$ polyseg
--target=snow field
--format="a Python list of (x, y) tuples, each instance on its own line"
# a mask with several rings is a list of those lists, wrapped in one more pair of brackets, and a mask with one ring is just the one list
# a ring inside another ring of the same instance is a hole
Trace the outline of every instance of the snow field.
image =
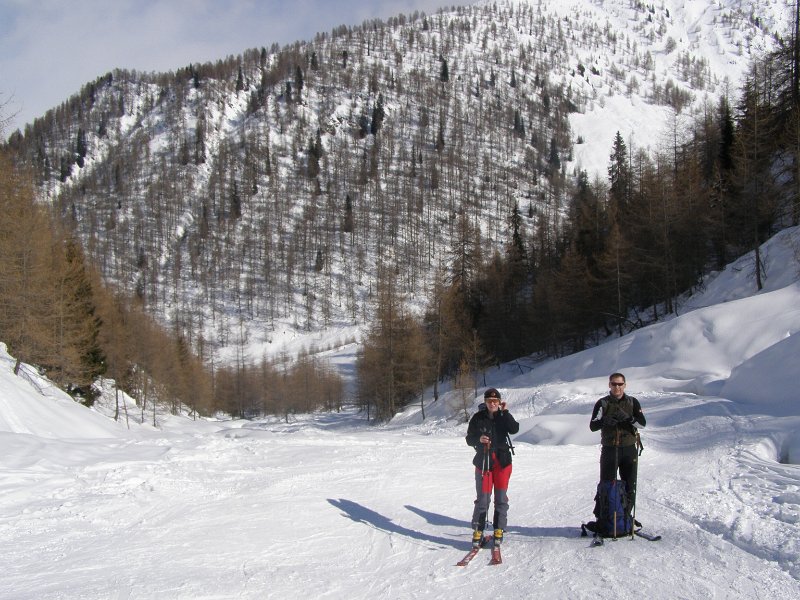
[[(591, 519), (599, 449), (596, 445), (538, 445), (518, 443), (510, 489), (511, 509), (503, 566), (488, 568), (488, 551), (464, 569), (453, 566), (469, 547), (469, 520), (474, 492), (470, 450), (459, 433), (427, 435), (388, 428), (366, 428), (356, 415), (306, 417), (301, 426), (272, 423), (220, 429), (212, 434), (167, 436), (120, 444), (117, 440), (43, 441), (48, 453), (77, 458), (59, 463), (40, 458), (16, 473), (5, 469), (0, 479), (3, 551), (0, 597), (21, 599), (90, 598), (335, 598), (537, 597), (588, 598), (612, 591), (615, 598), (795, 598), (800, 591), (797, 568), (799, 478), (796, 465), (782, 465), (747, 446), (748, 440), (760, 439), (759, 422), (730, 420), (714, 404), (688, 396), (675, 398), (640, 396), (651, 422), (643, 432), (646, 446), (641, 458), (638, 519), (665, 536), (661, 542), (625, 539), (592, 549), (580, 534), (580, 522)], [(740, 442), (731, 449), (721, 442), (736, 435)]]

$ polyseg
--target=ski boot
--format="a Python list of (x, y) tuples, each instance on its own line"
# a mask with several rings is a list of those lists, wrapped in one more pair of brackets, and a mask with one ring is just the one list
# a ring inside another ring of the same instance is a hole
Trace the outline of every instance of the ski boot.
[(478, 548), (482, 546), (483, 540), (483, 531), (477, 529), (473, 531), (472, 540), (472, 544), (473, 548)]
[(504, 531), (503, 529), (498, 528), (494, 530), (494, 546), (499, 546), (502, 544)]

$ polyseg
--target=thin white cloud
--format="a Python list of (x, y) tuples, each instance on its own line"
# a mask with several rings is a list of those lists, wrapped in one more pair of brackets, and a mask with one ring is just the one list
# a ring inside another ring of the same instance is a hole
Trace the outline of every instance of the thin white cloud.
[(156, 71), (174, 70), (190, 63), (212, 61), (253, 48), (310, 39), (319, 31), (328, 32), (340, 24), (357, 25), (366, 19), (412, 13), (416, 10), (432, 13), (442, 6), (470, 4), (471, 0), (232, 0), (223, 3), (212, 0), (85, 0), (76, 3), (59, 0), (0, 0), (0, 103), (7, 117), (14, 115), (9, 131), (28, 123), (80, 90), (83, 85), (116, 68)]

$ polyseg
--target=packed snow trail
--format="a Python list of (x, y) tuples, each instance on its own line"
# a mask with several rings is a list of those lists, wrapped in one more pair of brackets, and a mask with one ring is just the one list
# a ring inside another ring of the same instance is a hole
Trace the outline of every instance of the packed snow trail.
[[(0, 532), (4, 539), (0, 598), (22, 600), (97, 598), (399, 598), (591, 598), (610, 593), (616, 598), (800, 598), (796, 569), (798, 469), (749, 455), (744, 444), (728, 449), (724, 442), (732, 428), (757, 426), (758, 419), (742, 422), (701, 412), (692, 422), (660, 426), (661, 412), (674, 421), (674, 409), (651, 410), (640, 470), (639, 520), (665, 536), (659, 543), (624, 539), (594, 549), (580, 534), (580, 523), (591, 518), (599, 449), (593, 445), (534, 445), (518, 442), (510, 490), (511, 508), (502, 566), (487, 567), (489, 553), (480, 554), (466, 570), (453, 565), (470, 547), (469, 519), (473, 497), (471, 454), (458, 427), (433, 434), (367, 426), (353, 414), (313, 416), (289, 425), (278, 423), (204, 427), (191, 433), (153, 433), (141, 440), (31, 440), (36, 449), (20, 446), (5, 459), (14, 467), (0, 473)], [(786, 540), (759, 540), (760, 535), (781, 535), (770, 511), (757, 502), (761, 485), (782, 487)], [(640, 397), (644, 406), (654, 406), (665, 399)], [(685, 411), (697, 409), (702, 403), (683, 399)]]

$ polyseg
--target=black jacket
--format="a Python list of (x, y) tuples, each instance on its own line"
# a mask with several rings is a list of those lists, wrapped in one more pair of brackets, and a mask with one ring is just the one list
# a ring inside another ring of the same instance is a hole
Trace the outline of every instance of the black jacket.
[(479, 438), (485, 434), (491, 438), (490, 450), (493, 451), (499, 464), (504, 467), (512, 463), (512, 458), (508, 436), (519, 432), (519, 424), (507, 410), (503, 409), (498, 410), (493, 419), (483, 402), (470, 420), (466, 437), (466, 443), (475, 448), (476, 452), (472, 462), (479, 469), (487, 466), (484, 461), (485, 449)]
[[(594, 407), (590, 421), (590, 431), (601, 431), (601, 444), (605, 446), (634, 446), (636, 442), (636, 429), (633, 423), (638, 423), (642, 426), (646, 426), (646, 420), (639, 401), (634, 397), (625, 394), (618, 400), (609, 394), (597, 401)], [(617, 423), (609, 424), (605, 421), (605, 417), (614, 417)]]

